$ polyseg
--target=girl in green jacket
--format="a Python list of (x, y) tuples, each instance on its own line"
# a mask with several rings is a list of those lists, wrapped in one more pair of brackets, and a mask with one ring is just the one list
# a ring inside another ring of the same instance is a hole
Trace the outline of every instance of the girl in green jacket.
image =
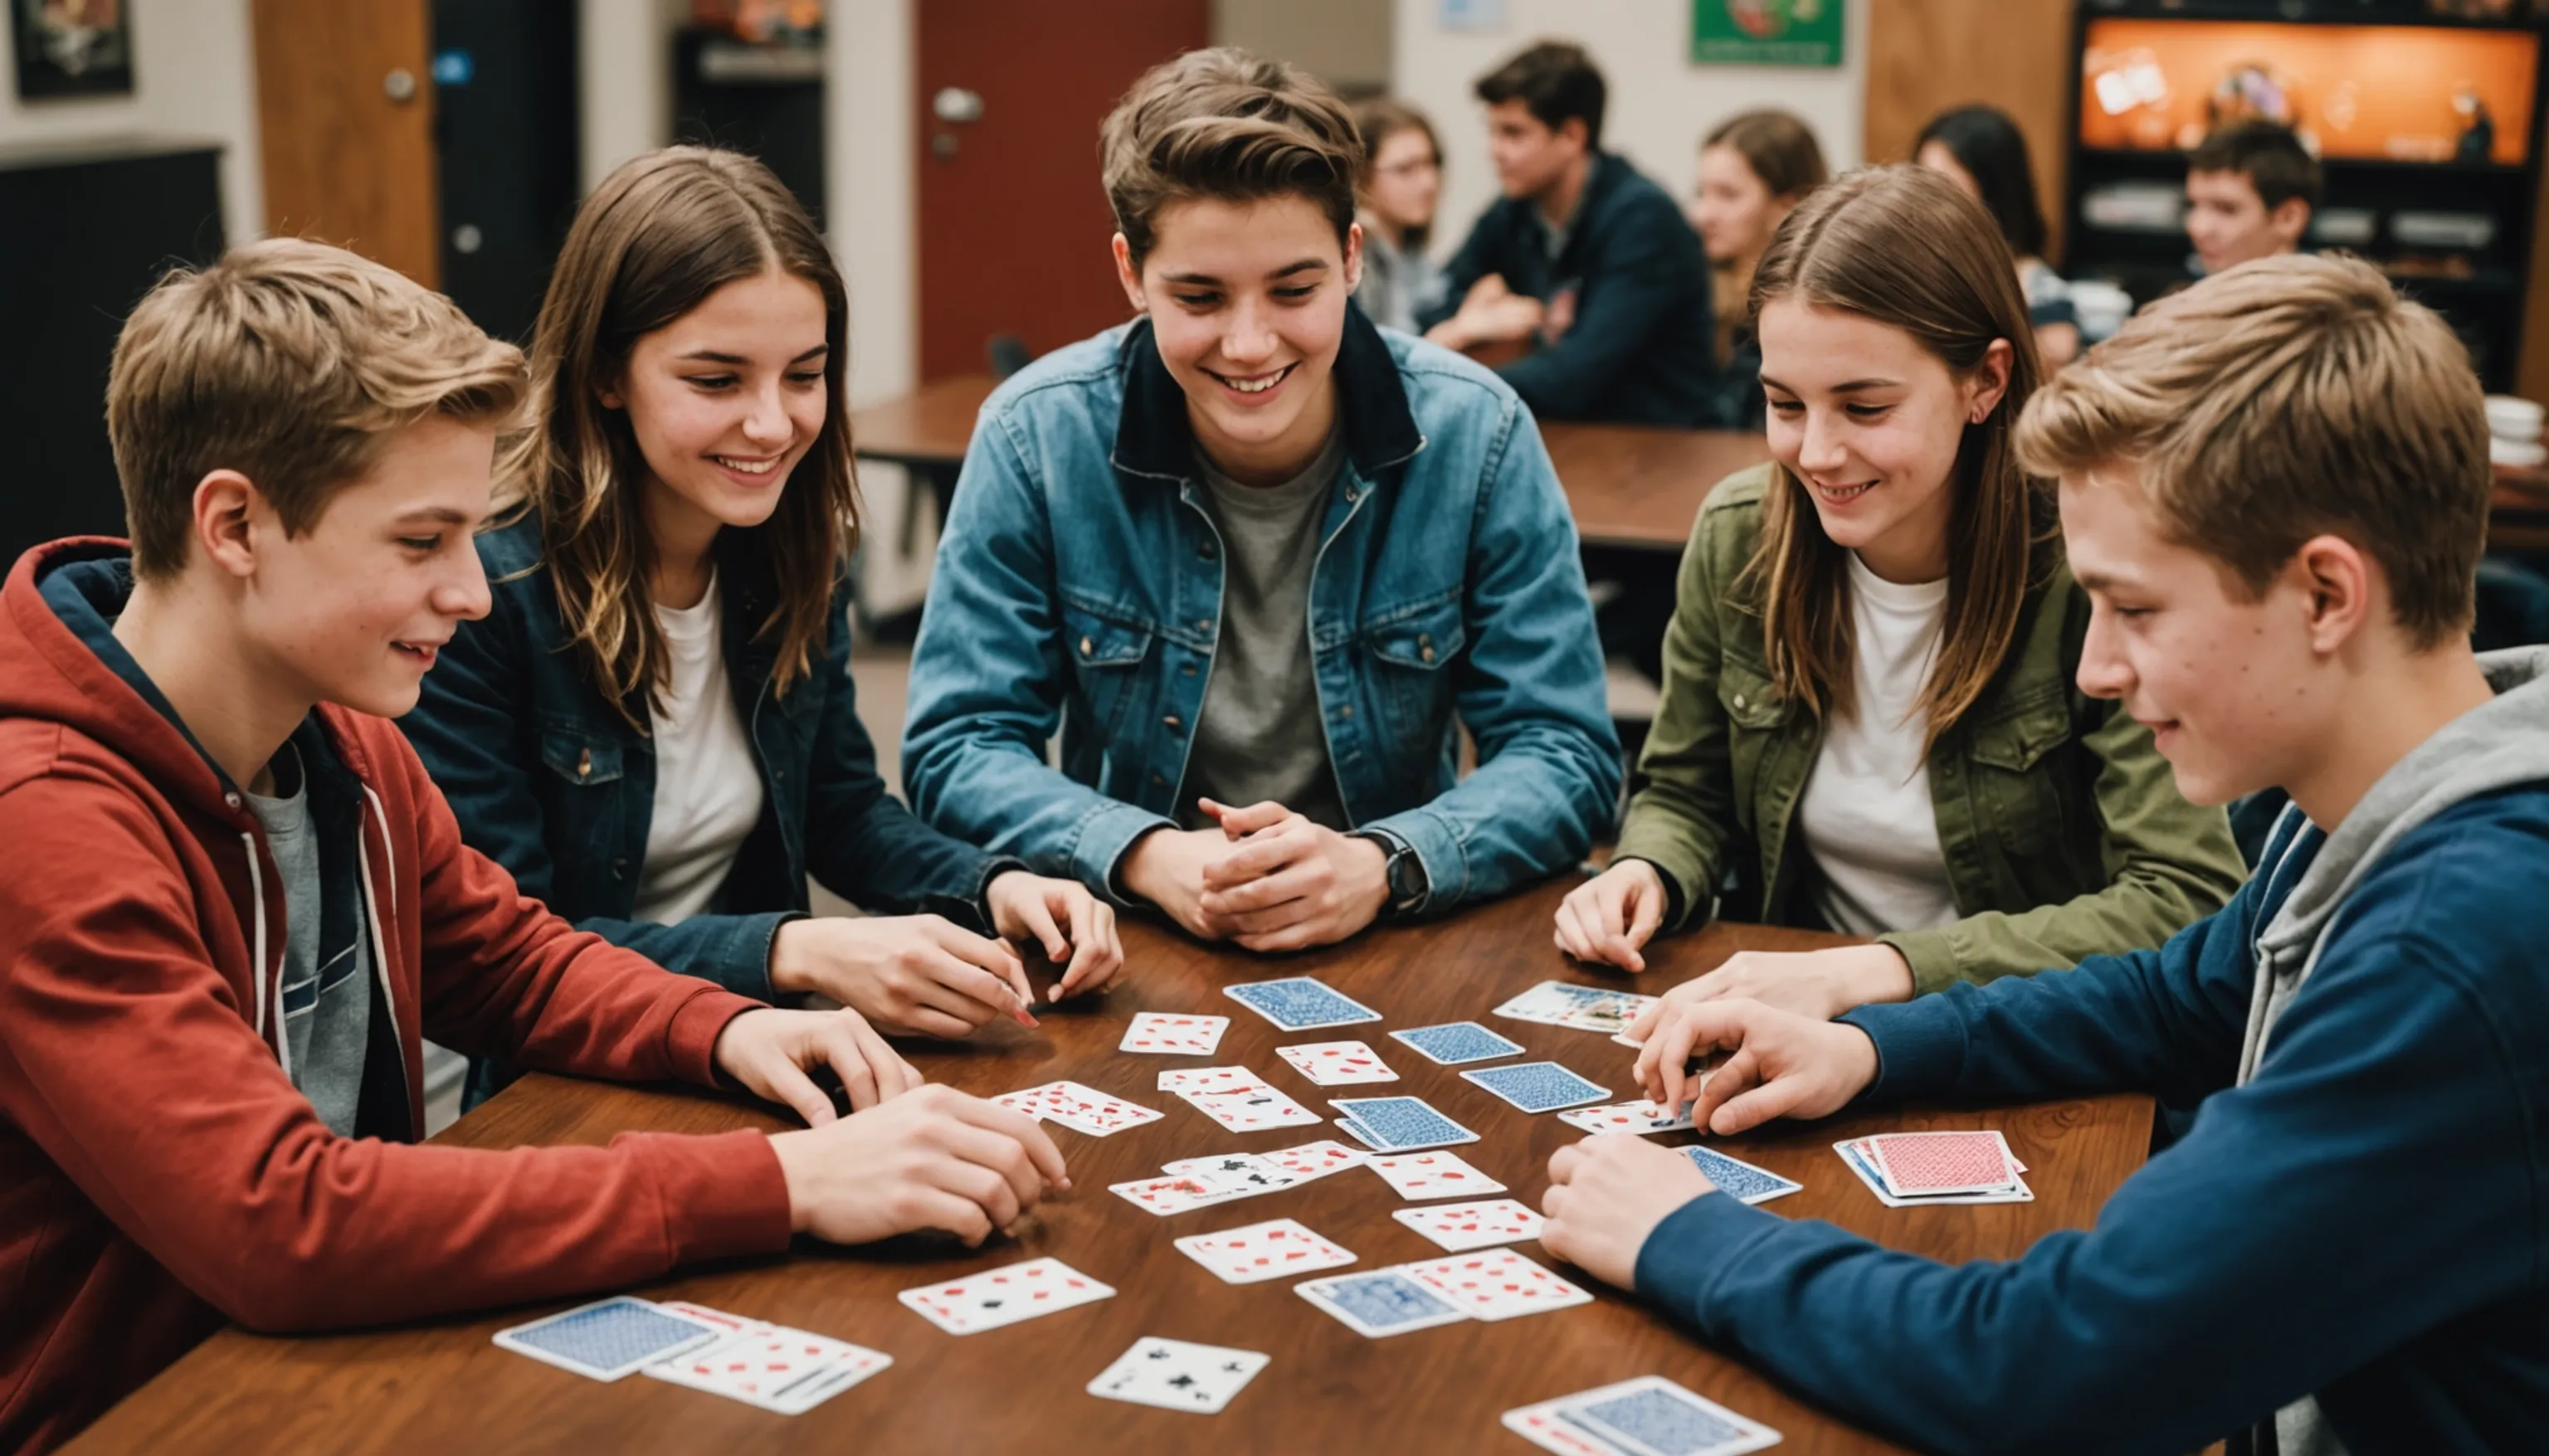
[(1681, 568), (1659, 708), (1613, 864), (1567, 897), (1557, 916), (1556, 944), (1573, 957), (1639, 971), (1652, 935), (1706, 919), (1739, 869), (1760, 920), (1873, 938), (1869, 945), (1798, 954), (1744, 953), (1670, 994), (1679, 1000), (1746, 995), (1815, 1016), (2159, 943), (2226, 902), (2243, 876), (2223, 813), (2186, 803), (2146, 728), (2073, 681), (2091, 606), (2063, 564), (2049, 501), (2015, 464), (2009, 431), (2040, 372), (2008, 248), (1980, 206), (1934, 173), (1894, 166), (1851, 174), (1812, 194), (1780, 228), (1752, 281), (1773, 462), (1720, 483), (1704, 505)]

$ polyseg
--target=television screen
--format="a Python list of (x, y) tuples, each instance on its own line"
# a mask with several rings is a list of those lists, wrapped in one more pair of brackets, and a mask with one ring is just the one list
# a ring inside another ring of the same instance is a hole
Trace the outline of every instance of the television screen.
[(2318, 154), (2326, 158), (2518, 165), (2527, 160), (2539, 38), (2535, 33), (2409, 26), (2360, 26), (2097, 18), (2088, 23), (2083, 57), (2079, 141), (2086, 147), (2122, 150), (2184, 150), (2226, 122), (2259, 117), (2293, 126)]

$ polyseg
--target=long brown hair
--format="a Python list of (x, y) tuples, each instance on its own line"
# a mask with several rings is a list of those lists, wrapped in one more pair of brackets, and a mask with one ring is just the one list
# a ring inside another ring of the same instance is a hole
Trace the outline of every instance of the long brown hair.
[(602, 693), (642, 729), (634, 704), (642, 691), (651, 705), (666, 682), (670, 661), (647, 587), (656, 554), (639, 506), (645, 464), (624, 410), (605, 409), (599, 395), (619, 385), (637, 340), (687, 315), (717, 289), (775, 266), (815, 286), (824, 299), (826, 414), (820, 432), (784, 487), (774, 514), (758, 526), (721, 532), (718, 554), (765, 571), (775, 598), (769, 614), (752, 628), (755, 641), (776, 641), (775, 692), (809, 675), (824, 644), (833, 588), (857, 536), (857, 499), (845, 390), (847, 306), (845, 286), (804, 209), (762, 163), (736, 152), (675, 145), (636, 157), (609, 175), (579, 209), (552, 275), (533, 337), (533, 427), (508, 443), (496, 474), (507, 502), (537, 511), (546, 563), (568, 636)]
[[(2024, 475), (2013, 447), (2014, 422), (2038, 384), (2040, 369), (2013, 260), (1992, 217), (1943, 176), (1913, 165), (1856, 171), (1814, 191), (1780, 228), (1754, 273), (1749, 300), (1754, 318), (1767, 304), (1784, 298), (1848, 312), (1904, 331), (1960, 377), (1979, 368), (1992, 342), (2006, 340), (2013, 350), (2008, 390), (1983, 421), (1965, 424), (1949, 488), (1953, 493), (1948, 538), (1948, 601), (1940, 649), (1919, 699), (1927, 720), (1924, 753), (1973, 705), (2000, 670), (2016, 634), (2039, 544), (2051, 540), (2042, 485)], [(1762, 536), (1740, 581), (1761, 606), (1766, 665), (1780, 695), (1825, 720), (1853, 714), (1853, 634), (1845, 552), (1826, 534), (1802, 484), (1783, 466), (1774, 466), (1773, 488), (1764, 496)]]
[[(1701, 150), (1725, 144), (1740, 156), (1773, 199), (1794, 203), (1829, 180), (1830, 172), (1814, 133), (1802, 118), (1774, 107), (1744, 111), (1720, 123), (1702, 137)], [(1750, 269), (1742, 258), (1712, 265), (1716, 356), (1722, 364), (1731, 359), (1740, 337), (1753, 327), (1748, 307)]]
[[(1391, 97), (1375, 96), (1354, 103), (1352, 113), (1365, 153), (1360, 184), (1368, 189), (1373, 178), (1380, 150), (1386, 141), (1402, 132), (1420, 132), (1425, 137), (1435, 166), (1441, 167), (1444, 149), (1429, 118), (1415, 106)], [(1411, 252), (1423, 249), (1430, 239), (1431, 223), (1405, 228), (1401, 248)]]

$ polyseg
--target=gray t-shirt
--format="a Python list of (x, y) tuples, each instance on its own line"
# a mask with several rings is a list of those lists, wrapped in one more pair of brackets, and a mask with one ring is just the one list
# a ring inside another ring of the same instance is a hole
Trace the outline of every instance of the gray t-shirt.
[(1208, 508), (1225, 546), (1223, 606), (1218, 642), (1179, 799), (1179, 820), (1187, 829), (1211, 827), (1193, 804), (1202, 795), (1236, 807), (1272, 799), (1330, 829), (1350, 829), (1322, 726), (1309, 640), (1309, 595), (1325, 503), (1345, 454), (1341, 433), (1333, 433), (1309, 466), (1292, 480), (1265, 489), (1238, 484), (1197, 454)]
[(352, 1137), (359, 1112), (369, 1029), (370, 973), (366, 937), (358, 932), (325, 966), (320, 963), (323, 918), (323, 882), (320, 848), (310, 815), (307, 776), (302, 771), (297, 750), (288, 743), (271, 764), (280, 796), (244, 794), (263, 829), (282, 879), (287, 911), (283, 990), (284, 1028), (290, 1051), (292, 1077), (331, 1132)]

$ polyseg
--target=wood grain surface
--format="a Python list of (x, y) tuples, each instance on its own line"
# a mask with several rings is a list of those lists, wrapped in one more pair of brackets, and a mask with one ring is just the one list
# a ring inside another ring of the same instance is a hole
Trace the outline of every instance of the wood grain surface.
[[(1578, 1135), (1552, 1116), (1526, 1116), (1386, 1037), (1386, 1031), (1472, 1018), (1629, 1097), (1629, 1051), (1598, 1035), (1490, 1018), (1489, 1009), (1545, 978), (1663, 989), (1744, 949), (1798, 949), (1835, 941), (1807, 933), (1722, 924), (1663, 944), (1644, 978), (1601, 977), (1569, 966), (1549, 943), (1560, 881), (1433, 925), (1383, 929), (1328, 951), (1273, 959), (1203, 947), (1149, 924), (1128, 925), (1125, 981), (1094, 1005), (1049, 1012), (1037, 1032), (1000, 1024), (974, 1045), (904, 1044), (930, 1078), (987, 1095), (1067, 1076), (1166, 1111), (1165, 1119), (1102, 1139), (1055, 1129), (1076, 1187), (980, 1251), (921, 1238), (851, 1251), (802, 1242), (790, 1257), (688, 1270), (640, 1290), (817, 1331), (891, 1352), (894, 1367), (796, 1418), (639, 1377), (605, 1386), (493, 1347), (492, 1332), (572, 1302), (399, 1328), (309, 1338), (221, 1333), (118, 1408), (71, 1448), (79, 1453), (263, 1450), (430, 1453), (853, 1450), (875, 1452), (1525, 1452), (1497, 1422), (1505, 1409), (1654, 1372), (1783, 1430), (1787, 1454), (1897, 1450), (1807, 1405), (1607, 1287), (1593, 1305), (1492, 1323), (1466, 1322), (1371, 1341), (1275, 1283), (1229, 1287), (1170, 1246), (1174, 1237), (1291, 1216), (1357, 1253), (1361, 1270), (1440, 1255), (1389, 1215), (1404, 1205), (1376, 1174), (1356, 1167), (1292, 1189), (1161, 1219), (1105, 1191), (1181, 1156), (1278, 1148), (1340, 1134), (1330, 1126), (1230, 1135), (1154, 1084), (1164, 1067), (1245, 1064), (1319, 1112), (1329, 1096), (1416, 1093), (1482, 1136), (1461, 1154), (1537, 1207), (1550, 1153)], [(1889, 1245), (1951, 1260), (2015, 1256), (2051, 1229), (2083, 1226), (2145, 1155), (2151, 1111), (2145, 1098), (2111, 1097), (1997, 1110), (1905, 1109), (1717, 1141), (1806, 1186), (1767, 1207), (1787, 1218), (1824, 1218)], [(786, 1125), (770, 1111), (686, 1090), (628, 1088), (533, 1074), (462, 1121), (440, 1140), (474, 1147), (602, 1142), (628, 1129), (705, 1133)], [(1885, 1210), (1829, 1150), (1834, 1138), (1891, 1129), (2002, 1128), (2038, 1195), (2030, 1205)], [(1116, 1287), (1116, 1298), (996, 1330), (951, 1337), (897, 1304), (896, 1292), (1045, 1254)], [(1217, 1417), (1164, 1410), (1088, 1397), (1083, 1387), (1139, 1337), (1153, 1334), (1270, 1352), (1274, 1362)], [(1382, 1024), (1285, 1035), (1220, 993), (1232, 981), (1312, 973), (1384, 1014)], [(1403, 1078), (1396, 1083), (1316, 1089), (1274, 1054), (1278, 1045), (1345, 1038), (1367, 1040)], [(1138, 1010), (1226, 1013), (1233, 1025), (1211, 1058), (1117, 1053), (1122, 1028)]]

